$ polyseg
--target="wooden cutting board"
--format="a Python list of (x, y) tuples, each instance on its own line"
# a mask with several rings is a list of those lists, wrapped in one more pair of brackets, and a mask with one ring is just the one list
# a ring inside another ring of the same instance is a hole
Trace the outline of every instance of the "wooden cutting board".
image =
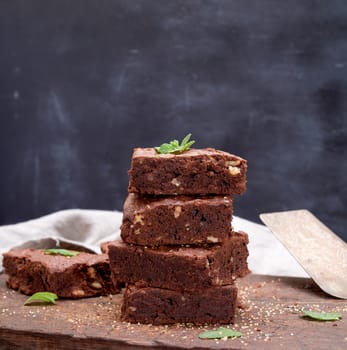
[[(110, 349), (271, 349), (347, 349), (347, 301), (332, 298), (321, 292), (310, 279), (251, 275), (238, 281), (241, 306), (237, 312), (236, 323), (229, 326), (244, 333), (243, 338), (223, 340), (201, 340), (197, 337), (200, 332), (215, 328), (210, 326), (198, 327), (184, 325), (158, 326), (131, 324), (119, 320), (121, 295), (94, 298), (79, 300), (58, 300), (57, 305), (45, 306), (22, 306), (27, 297), (5, 287), (5, 275), (0, 275), (0, 349)], [(340, 321), (327, 322), (311, 321), (301, 317), (303, 309), (342, 313), (343, 317)]]

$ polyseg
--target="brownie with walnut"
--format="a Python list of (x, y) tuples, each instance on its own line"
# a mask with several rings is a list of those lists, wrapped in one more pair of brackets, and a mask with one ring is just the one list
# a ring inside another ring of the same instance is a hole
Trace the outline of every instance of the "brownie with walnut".
[(229, 238), (222, 243), (217, 243), (198, 247), (196, 246), (164, 246), (152, 247), (127, 244), (119, 240), (115, 241), (109, 242), (107, 246), (111, 269), (116, 281), (132, 284), (140, 282), (152, 287), (162, 288), (181, 291), (187, 291), (200, 290), (214, 286), (218, 286), (232, 284), (237, 277), (242, 277), (249, 273), (247, 262), (248, 252), (247, 245), (248, 241), (248, 237), (246, 233), (232, 232)]
[(246, 181), (247, 161), (235, 155), (211, 148), (201, 149), (191, 149), (179, 154), (158, 154), (154, 148), (135, 148), (133, 153), (129, 175), (130, 179), (128, 188), (129, 192), (138, 193), (145, 195), (206, 195), (210, 194), (221, 195), (229, 195), (242, 194), (246, 189)]
[(75, 256), (50, 255), (45, 253), (43, 249), (35, 249), (27, 248), (25, 249), (13, 249), (3, 254), (3, 264), (5, 273), (8, 275), (7, 284), (9, 288), (17, 290), (24, 294), (30, 295), (36, 292), (43, 291), (53, 292), (60, 297), (78, 299), (79, 298), (120, 293), (118, 285), (112, 282), (109, 262), (107, 254), (93, 254), (82, 252)]
[(123, 220), (121, 228), (121, 236), (124, 242), (128, 243), (152, 246), (165, 245), (193, 244), (197, 245), (222, 242), (228, 238), (231, 230), (232, 210), (232, 200), (231, 196), (225, 196), (191, 197), (187, 196), (145, 197), (134, 193), (130, 193), (125, 201), (123, 213)]
[(157, 325), (179, 323), (192, 323), (196, 325), (211, 324), (228, 324), (234, 322), (234, 317), (237, 304), (237, 288), (233, 285), (211, 287), (191, 292), (180, 292), (171, 290), (135, 285), (128, 285), (124, 293), (123, 303), (121, 309), (121, 317), (123, 321), (134, 323), (139, 323)]

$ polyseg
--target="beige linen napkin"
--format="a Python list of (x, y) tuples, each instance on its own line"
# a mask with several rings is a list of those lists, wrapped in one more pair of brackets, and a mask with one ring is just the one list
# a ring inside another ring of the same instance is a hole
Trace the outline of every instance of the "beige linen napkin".
[[(100, 244), (107, 241), (120, 239), (120, 227), (123, 213), (115, 211), (70, 209), (61, 211), (36, 219), (12, 225), (0, 226), (0, 273), (2, 269), (2, 254), (12, 248), (17, 247), (48, 248), (58, 247), (70, 249), (77, 249), (100, 253)], [(301, 267), (265, 226), (234, 216), (233, 221), (233, 229), (248, 232), (250, 242), (248, 247), (250, 254), (248, 260), (249, 266), (253, 273), (282, 276), (308, 276)]]
[(22, 248), (26, 247), (37, 248), (50, 248), (59, 247), (69, 249), (77, 249), (91, 252), (100, 253), (100, 244), (106, 241), (119, 239), (120, 235), (120, 227), (122, 216), (120, 212), (111, 211), (91, 210), (71, 209), (61, 211), (36, 219), (12, 225), (0, 226), (0, 272), (2, 269), (2, 254), (10, 249), (15, 247)]

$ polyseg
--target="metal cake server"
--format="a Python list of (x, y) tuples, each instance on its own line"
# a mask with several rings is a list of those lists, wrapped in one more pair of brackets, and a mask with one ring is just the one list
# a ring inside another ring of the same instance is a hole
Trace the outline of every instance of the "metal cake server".
[(260, 218), (264, 223), (272, 232), (278, 240), (282, 243), (320, 288), (327, 293), (338, 298), (347, 299), (347, 244), (335, 234), (312, 214), (307, 210), (295, 210), (260, 214)]

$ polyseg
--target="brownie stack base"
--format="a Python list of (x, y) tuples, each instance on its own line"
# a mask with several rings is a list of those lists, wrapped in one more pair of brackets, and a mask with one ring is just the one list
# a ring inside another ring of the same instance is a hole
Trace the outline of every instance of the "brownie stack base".
[(197, 325), (210, 324), (224, 324), (233, 323), (237, 301), (237, 288), (233, 285), (217, 287), (213, 287), (191, 292), (182, 292), (164, 289), (149, 287), (140, 287), (136, 285), (128, 285), (125, 291), (122, 309), (122, 319), (132, 323), (141, 323), (157, 325), (179, 323), (192, 323)]

